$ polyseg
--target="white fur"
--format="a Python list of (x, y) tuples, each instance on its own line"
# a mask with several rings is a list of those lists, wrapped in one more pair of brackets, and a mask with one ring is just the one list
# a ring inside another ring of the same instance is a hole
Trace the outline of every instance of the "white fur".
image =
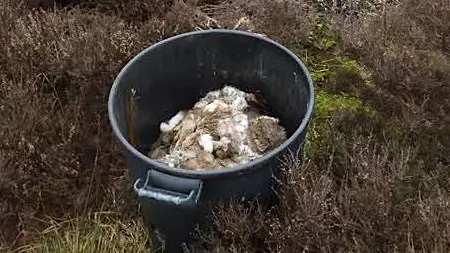
[(213, 143), (213, 139), (211, 135), (209, 134), (203, 134), (199, 137), (198, 141), (200, 145), (206, 151), (210, 153), (214, 152), (213, 151), (213, 147), (214, 147)]
[(163, 132), (169, 132), (171, 131), (183, 120), (184, 116), (185, 116), (183, 111), (180, 111), (167, 122), (168, 123), (164, 122), (160, 124), (160, 131)]

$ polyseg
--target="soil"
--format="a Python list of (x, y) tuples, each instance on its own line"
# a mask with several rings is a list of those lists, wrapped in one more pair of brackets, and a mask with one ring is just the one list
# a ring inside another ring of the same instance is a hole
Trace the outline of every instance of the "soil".
[(246, 93), (232, 86), (226, 86), (222, 89), (210, 92), (196, 103), (190, 110), (179, 112), (167, 122), (162, 122), (160, 126), (161, 133), (150, 152), (149, 157), (172, 167), (194, 170), (207, 170), (238, 166), (257, 158), (274, 149), (286, 140), (286, 134), (278, 119), (264, 114), (264, 104), (256, 94)]

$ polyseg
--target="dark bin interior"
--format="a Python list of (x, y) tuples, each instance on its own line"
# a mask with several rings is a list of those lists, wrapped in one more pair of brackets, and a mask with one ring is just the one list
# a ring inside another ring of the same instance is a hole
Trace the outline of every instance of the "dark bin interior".
[(203, 96), (210, 91), (218, 89), (226, 85), (231, 85), (245, 91), (260, 91), (268, 103), (270, 113), (279, 118), (281, 123), (286, 129), (289, 136), (296, 131), (306, 114), (311, 95), (306, 74), (300, 71), (299, 63), (281, 48), (277, 47), (265, 40), (236, 33), (198, 33), (167, 41), (162, 44), (148, 49), (139, 55), (137, 59), (131, 63), (118, 79), (120, 84), (116, 93), (117, 99), (112, 108), (120, 131), (123, 136), (128, 136), (126, 104), (131, 95), (131, 90), (135, 89), (134, 131), (137, 149), (146, 155), (151, 145), (159, 135), (159, 124), (175, 115), (178, 111), (188, 109)]

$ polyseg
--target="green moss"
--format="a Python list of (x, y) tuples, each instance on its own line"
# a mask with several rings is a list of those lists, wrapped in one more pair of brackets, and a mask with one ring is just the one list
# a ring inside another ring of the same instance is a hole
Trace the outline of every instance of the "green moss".
[(333, 116), (336, 112), (340, 112), (344, 111), (350, 114), (362, 114), (371, 117), (376, 115), (375, 110), (364, 104), (359, 97), (351, 94), (361, 94), (359, 91), (367, 88), (371, 81), (370, 75), (359, 62), (351, 58), (337, 54), (336, 46), (337, 40), (331, 29), (329, 24), (323, 19), (316, 26), (309, 38), (307, 43), (299, 45), (291, 45), (290, 49), (302, 59), (309, 71), (316, 87), (315, 92), (315, 110), (313, 120), (308, 132), (309, 149), (321, 152), (319, 149), (325, 146), (329, 136), (333, 129)]
[(315, 57), (309, 57), (307, 63), (306, 63), (310, 69), (312, 77), (315, 82), (322, 82), (329, 78), (335, 77), (337, 72), (344, 72), (358, 77), (366, 83), (370, 82), (370, 73), (366, 71), (364, 67), (355, 60), (344, 56), (333, 56), (332, 58), (322, 59)]
[(376, 111), (369, 106), (363, 104), (363, 102), (358, 98), (345, 93), (337, 94), (330, 93), (320, 88), (316, 88), (315, 93), (315, 107), (313, 120), (308, 132), (306, 154), (310, 157), (317, 156), (328, 152), (327, 150), (323, 150), (323, 147), (327, 147), (331, 146), (328, 142), (334, 139), (329, 136), (333, 133), (337, 133), (334, 129), (333, 115), (339, 111), (345, 111), (351, 114), (364, 114), (365, 116), (372, 117), (376, 116)]
[(329, 50), (333, 49), (336, 44), (337, 43), (335, 38), (331, 31), (330, 26), (327, 22), (323, 21), (316, 24), (315, 28), (311, 34), (308, 39), (310, 44), (309, 47), (312, 48), (320, 50)]
[(339, 67), (340, 67), (345, 70), (352, 72), (359, 73), (363, 75), (367, 74), (366, 73), (364, 68), (355, 60), (351, 59), (347, 57), (336, 57), (336, 59), (339, 63)]
[(325, 91), (321, 89), (316, 89), (315, 117), (319, 119), (325, 119), (330, 118), (335, 111), (340, 110), (345, 110), (356, 113), (357, 112), (363, 112), (372, 115), (376, 114), (374, 110), (368, 106), (363, 105), (362, 101), (357, 98), (344, 93), (342, 94), (332, 94)]
[(370, 83), (370, 74), (366, 71), (364, 67), (355, 60), (345, 56), (337, 55), (336, 44), (337, 46), (337, 39), (335, 35), (332, 31), (328, 22), (324, 20), (318, 22), (312, 32), (309, 36), (307, 41), (303, 44), (298, 44), (290, 45), (289, 48), (296, 54), (301, 57), (307, 66), (315, 83), (323, 83), (337, 75), (337, 73), (356, 77), (364, 83)]

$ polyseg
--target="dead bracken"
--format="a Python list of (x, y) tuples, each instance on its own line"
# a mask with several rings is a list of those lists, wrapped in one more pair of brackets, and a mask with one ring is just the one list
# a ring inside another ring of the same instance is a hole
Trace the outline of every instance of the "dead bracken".
[(216, 169), (241, 165), (259, 157), (272, 150), (286, 140), (286, 134), (278, 119), (265, 115), (255, 94), (246, 93), (232, 86), (226, 86), (222, 89), (210, 92), (196, 103), (190, 110), (179, 112), (167, 122), (162, 122), (160, 126), (161, 134), (149, 153), (149, 157), (172, 167), (194, 170)]

